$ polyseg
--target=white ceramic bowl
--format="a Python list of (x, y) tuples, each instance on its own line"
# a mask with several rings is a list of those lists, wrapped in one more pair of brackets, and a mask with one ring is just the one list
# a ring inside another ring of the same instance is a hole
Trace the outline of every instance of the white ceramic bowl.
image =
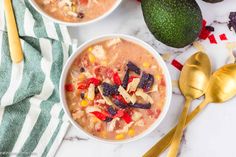
[[(61, 76), (60, 85), (60, 96), (62, 104), (63, 104), (63, 108), (65, 112), (68, 116), (70, 121), (77, 129), (81, 131), (85, 134), (90, 138), (96, 140), (104, 142), (113, 143), (119, 143), (117, 144), (125, 143), (137, 140), (142, 138), (153, 131), (156, 127), (157, 128), (166, 115), (170, 105), (170, 101), (172, 96), (172, 89), (170, 75), (164, 61), (163, 60), (159, 54), (149, 45), (141, 40), (131, 36), (118, 34), (110, 34), (112, 35), (107, 35), (101, 36), (86, 42), (79, 47), (70, 57), (65, 65)], [(76, 121), (74, 121), (68, 108), (67, 103), (65, 97), (65, 92), (64, 88), (68, 71), (74, 61), (78, 56), (81, 53), (90, 46), (98, 42), (103, 41), (107, 39), (113, 38), (117, 38), (118, 37), (127, 40), (142, 46), (142, 47), (146, 49), (154, 56), (161, 67), (162, 67), (165, 78), (167, 91), (166, 89), (166, 101), (163, 109), (158, 119), (146, 130), (142, 133), (132, 138), (117, 141), (115, 140), (108, 140), (97, 137), (92, 135), (84, 130), (83, 129)]]
[(108, 16), (119, 6), (122, 1), (123, 0), (117, 0), (117, 1), (110, 10), (104, 13), (103, 15), (96, 18), (92, 20), (85, 22), (68, 22), (62, 21), (53, 17), (49, 15), (41, 9), (35, 1), (36, 0), (29, 0), (30, 3), (35, 9), (36, 10), (42, 15), (50, 20), (54, 21), (53, 22), (68, 26), (81, 26), (86, 25), (97, 22), (98, 21), (99, 21), (104, 18)]

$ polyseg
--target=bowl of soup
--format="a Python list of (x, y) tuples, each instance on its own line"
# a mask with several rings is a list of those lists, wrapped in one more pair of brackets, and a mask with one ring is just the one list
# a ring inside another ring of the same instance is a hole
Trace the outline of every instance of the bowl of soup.
[(60, 95), (64, 110), (68, 116), (71, 122), (76, 128), (84, 133), (91, 138), (99, 141), (115, 143), (124, 143), (136, 140), (141, 138), (153, 131), (161, 122), (165, 116), (169, 108), (172, 90), (170, 76), (166, 66), (163, 60), (157, 52), (150, 46), (146, 43), (134, 37), (125, 35), (105, 35), (89, 41), (80, 46), (71, 56), (64, 67), (61, 78), (60, 85)]
[(70, 26), (77, 26), (89, 24), (100, 20), (104, 18), (110, 14), (118, 7), (122, 0), (30, 0), (31, 5), (40, 13), (44, 16), (53, 21), (57, 23), (58, 23)]

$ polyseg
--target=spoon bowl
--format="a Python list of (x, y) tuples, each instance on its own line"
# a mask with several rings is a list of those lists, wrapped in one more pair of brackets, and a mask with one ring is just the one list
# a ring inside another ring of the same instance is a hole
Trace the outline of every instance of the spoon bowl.
[(190, 97), (193, 99), (199, 98), (200, 97), (205, 93), (206, 89), (211, 73), (211, 65), (208, 57), (205, 53), (199, 52), (196, 53), (188, 59), (183, 68), (180, 77), (179, 82), (179, 86), (181, 91), (185, 97)]
[(236, 64), (229, 64), (224, 66), (214, 73), (210, 79), (209, 86), (206, 92), (206, 100), (210, 102), (219, 103), (226, 101), (230, 99), (234, 96), (236, 95)]
[[(188, 115), (185, 125), (185, 127), (211, 102), (218, 103), (224, 102), (230, 99), (235, 96), (236, 96), (236, 64), (228, 64), (217, 70), (210, 78), (208, 87), (206, 91), (205, 98), (205, 100)], [(175, 127), (170, 131), (157, 143), (146, 153), (142, 156), (144, 157), (148, 157), (159, 156), (163, 151), (167, 149), (171, 142), (175, 133), (176, 127)]]
[(211, 65), (208, 57), (205, 53), (199, 52), (197, 52), (188, 59), (184, 65), (184, 66), (181, 72), (179, 82), (180, 89), (181, 91), (185, 97), (186, 101), (182, 112), (179, 119), (179, 122), (176, 129), (168, 155), (168, 157), (176, 157), (178, 153), (179, 148), (186, 120), (190, 105), (193, 99), (199, 98), (200, 97), (205, 93), (211, 73)]

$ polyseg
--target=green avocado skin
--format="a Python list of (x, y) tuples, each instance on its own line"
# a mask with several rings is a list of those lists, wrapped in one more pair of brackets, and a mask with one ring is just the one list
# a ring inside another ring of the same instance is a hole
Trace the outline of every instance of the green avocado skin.
[(224, 0), (202, 0), (209, 3), (215, 3), (222, 2)]
[(142, 8), (144, 19), (149, 29), (155, 37), (156, 39), (169, 46), (177, 48), (181, 48), (186, 46), (192, 43), (198, 36), (201, 30), (202, 26), (202, 16), (201, 11), (197, 3), (193, 0), (142, 0)]

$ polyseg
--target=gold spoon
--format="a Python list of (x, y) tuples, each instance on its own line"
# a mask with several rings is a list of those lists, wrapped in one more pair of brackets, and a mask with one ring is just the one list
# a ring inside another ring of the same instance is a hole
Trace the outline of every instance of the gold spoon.
[(14, 63), (18, 63), (22, 61), (23, 59), (23, 54), (21, 45), (17, 29), (16, 23), (12, 6), (12, 4), (11, 0), (4, 0), (4, 6), (6, 21), (7, 26), (8, 38), (10, 49), (10, 54), (11, 58)]
[(182, 113), (179, 119), (179, 122), (175, 131), (174, 137), (172, 138), (172, 142), (167, 156), (170, 157), (176, 157), (178, 152), (184, 128), (190, 105), (193, 100), (202, 96), (205, 92), (211, 73), (211, 65), (209, 59), (207, 55), (201, 52), (198, 52), (190, 57), (185, 63), (180, 75), (179, 84), (180, 89), (184, 96), (185, 96), (186, 102), (183, 109)]
[[(228, 64), (217, 70), (211, 77), (209, 83), (208, 88), (205, 95), (205, 100), (193, 111), (188, 115), (185, 126), (186, 127), (208, 104), (212, 102), (214, 103), (218, 103), (226, 101), (230, 99), (234, 96), (236, 95), (236, 64)], [(175, 132), (176, 126), (157, 143), (146, 153), (142, 156), (145, 157), (154, 157), (158, 156), (166, 149), (167, 149), (171, 142), (173, 136)]]

